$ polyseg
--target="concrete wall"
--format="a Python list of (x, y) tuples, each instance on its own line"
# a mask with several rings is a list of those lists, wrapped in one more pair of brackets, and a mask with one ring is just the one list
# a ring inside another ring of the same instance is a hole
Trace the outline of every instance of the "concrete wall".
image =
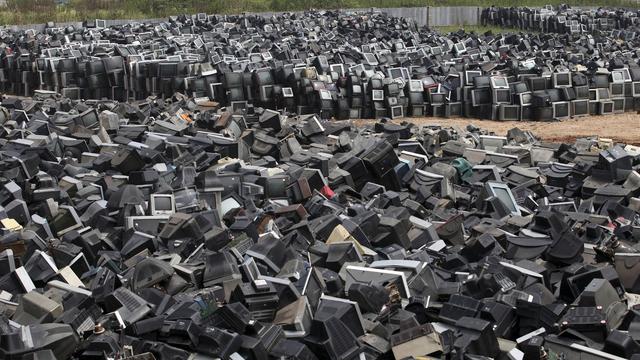
[[(392, 16), (412, 19), (420, 26), (437, 26), (460, 25), (475, 25), (479, 24), (481, 7), (467, 6), (462, 6), (458, 7), (424, 7), (402, 8), (391, 8), (379, 9)], [(45, 29), (45, 24), (32, 24), (28, 25), (19, 25), (3, 26), (7, 29), (18, 30), (26, 30), (28, 29), (41, 30)], [(106, 20), (107, 26), (118, 25), (123, 25), (132, 22), (132, 20), (120, 20)], [(159, 19), (147, 19), (133, 20), (138, 22), (153, 23), (163, 22), (167, 18)], [(76, 26), (81, 26), (82, 22), (70, 22), (66, 23), (57, 23), (56, 26), (65, 27), (71, 25)], [(260, 15), (266, 16), (270, 16), (274, 13), (260, 13)], [(355, 11), (362, 11), (367, 9), (349, 9)]]
[(480, 22), (480, 14), (483, 8), (472, 6), (460, 6), (456, 7), (430, 7), (408, 8), (394, 8), (382, 9), (390, 15), (398, 17), (412, 18), (419, 26), (439, 26), (462, 25), (478, 25)]

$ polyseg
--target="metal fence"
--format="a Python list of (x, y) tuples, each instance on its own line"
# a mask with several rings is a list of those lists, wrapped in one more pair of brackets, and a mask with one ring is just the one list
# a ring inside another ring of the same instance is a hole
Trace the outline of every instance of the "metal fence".
[[(469, 6), (461, 6), (459, 7), (423, 7), (401, 8), (390, 8), (378, 9), (394, 17), (403, 17), (412, 19), (420, 26), (440, 26), (463, 25), (478, 25), (480, 22), (481, 7)], [(19, 30), (33, 29), (38, 30), (44, 29), (45, 24), (30, 24), (26, 25), (8, 25), (4, 28)], [(119, 19), (115, 20), (106, 20), (107, 26), (116, 25), (122, 25), (132, 22), (132, 19)], [(166, 18), (155, 18), (153, 19), (135, 19), (133, 21), (149, 23), (158, 23), (166, 20)], [(102, 3), (110, 3), (113, 5), (119, 1), (127, 1), (125, 0), (94, 0), (97, 7)], [(81, 26), (82, 22), (69, 22), (67, 23), (57, 23), (56, 26)], [(262, 13), (254, 13), (265, 16), (270, 16), (274, 14), (273, 12), (266, 12)], [(364, 9), (346, 9), (351, 11), (366, 10)]]

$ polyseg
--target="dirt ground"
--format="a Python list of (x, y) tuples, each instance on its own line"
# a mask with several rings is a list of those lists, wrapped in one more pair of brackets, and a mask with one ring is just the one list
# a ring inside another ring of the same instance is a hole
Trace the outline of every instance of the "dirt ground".
[[(505, 135), (509, 129), (517, 127), (523, 130), (530, 130), (537, 136), (547, 141), (558, 142), (573, 142), (577, 138), (596, 135), (605, 138), (611, 138), (617, 142), (636, 145), (640, 145), (640, 114), (632, 113), (627, 113), (615, 115), (585, 117), (553, 122), (517, 121), (496, 121), (461, 118), (437, 118), (433, 117), (423, 118), (407, 118), (403, 120), (419, 125), (426, 125), (430, 124), (448, 126), (460, 127), (464, 128), (469, 124), (494, 132), (498, 135)], [(368, 122), (374, 120), (361, 120)]]

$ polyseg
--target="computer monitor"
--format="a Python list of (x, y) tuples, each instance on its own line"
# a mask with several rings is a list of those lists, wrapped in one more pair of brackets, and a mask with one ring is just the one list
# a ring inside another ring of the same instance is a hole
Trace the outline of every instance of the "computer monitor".
[(518, 94), (519, 104), (519, 105), (523, 106), (527, 106), (531, 105), (532, 93), (530, 92), (524, 92), (526, 93), (522, 93)]
[(570, 111), (569, 102), (561, 101), (563, 102), (556, 102), (552, 103), (553, 111), (553, 118), (555, 119), (559, 119), (568, 118), (570, 115)]
[(456, 53), (458, 54), (462, 54), (466, 52), (466, 46), (464, 43), (460, 42), (455, 44), (454, 43), (454, 48)]
[(625, 109), (625, 103), (626, 99), (623, 97), (619, 98), (614, 98), (612, 99), (613, 105), (613, 109), (614, 113), (623, 113)]
[(345, 69), (344, 64), (331, 64), (330, 67), (331, 71), (334, 72), (338, 73), (339, 76), (344, 76), (345, 74)]
[(217, 178), (221, 185), (224, 189), (222, 194), (223, 196), (231, 193), (235, 193), (241, 196), (242, 194), (241, 190), (242, 176), (241, 174), (233, 173), (224, 173), (222, 174), (218, 174)]
[(173, 214), (175, 211), (175, 199), (173, 194), (150, 194), (150, 215), (160, 215)]
[(622, 82), (617, 83), (613, 82), (610, 85), (609, 89), (610, 95), (613, 98), (620, 97), (624, 97), (625, 94), (624, 89), (624, 83)]
[(594, 75), (592, 78), (593, 87), (598, 88), (608, 88), (609, 86), (609, 79), (607, 75), (600, 74), (598, 75)]
[(488, 76), (477, 76), (473, 78), (473, 84), (475, 88), (481, 88), (490, 87), (491, 85), (491, 78)]
[(423, 93), (414, 92), (410, 92), (408, 97), (409, 99), (410, 104), (415, 105), (420, 105), (424, 104), (424, 98)]
[(403, 107), (401, 106), (392, 106), (391, 109), (391, 117), (392, 119), (401, 118), (404, 116), (403, 113)]
[(421, 79), (424, 88), (428, 88), (436, 86), (437, 84), (435, 80), (432, 76), (427, 76)]
[(174, 63), (164, 62), (166, 63), (159, 63), (158, 66), (158, 77), (163, 78), (171, 78), (177, 76), (177, 65), (178, 64)]
[(600, 103), (599, 114), (602, 115), (606, 115), (613, 114), (614, 110), (614, 102), (612, 101), (601, 101)]
[(506, 77), (502, 76), (494, 76), (490, 78), (490, 83), (492, 88), (495, 89), (508, 89), (509, 85)]
[(577, 99), (589, 99), (590, 96), (589, 89), (588, 85), (584, 85), (580, 86), (574, 86), (573, 88), (575, 92), (576, 98)]
[(282, 96), (285, 98), (292, 98), (294, 97), (294, 93), (292, 88), (290, 87), (285, 87), (283, 88), (282, 89)]
[(542, 77), (530, 77), (529, 79), (528, 77), (529, 85), (529, 89), (532, 91), (546, 90), (546, 78)]
[(511, 104), (511, 92), (509, 88), (494, 88), (492, 93), (493, 103), (496, 104)]
[(556, 88), (560, 88), (571, 87), (572, 83), (571, 82), (571, 73), (567, 72), (561, 72), (559, 73), (555, 73), (552, 75), (553, 87)]
[(521, 214), (516, 201), (508, 185), (504, 183), (494, 182), (490, 181), (486, 183), (485, 188), (490, 195), (496, 197), (508, 208), (510, 212), (514, 215), (520, 216)]
[(446, 95), (443, 93), (430, 93), (430, 103), (433, 104), (443, 104), (445, 101)]
[(480, 135), (480, 144), (482, 149), (494, 152), (500, 151), (503, 147), (503, 146), (507, 144), (508, 139), (506, 137), (502, 136)]
[(243, 207), (242, 203), (238, 196), (231, 195), (226, 197), (222, 200), (221, 207), (220, 211), (223, 216), (232, 209), (237, 208)]
[(409, 88), (410, 92), (423, 92), (424, 90), (424, 88), (422, 82), (419, 80), (410, 80), (409, 83)]
[(500, 120), (507, 121), (515, 121), (519, 120), (520, 105), (514, 105), (500, 104), (499, 111), (499, 116)]
[(611, 73), (611, 79), (612, 83), (618, 84), (620, 83), (624, 83), (625, 81), (624, 73), (620, 70), (613, 70)]
[(384, 91), (382, 90), (372, 90), (372, 101), (383, 101), (384, 99)]
[(571, 101), (572, 109), (571, 115), (575, 117), (589, 115), (589, 100), (585, 99), (582, 99), (578, 100)]
[(387, 72), (388, 76), (393, 79), (400, 79), (404, 78), (402, 68), (391, 68), (387, 70)]
[(473, 89), (471, 93), (472, 103), (473, 106), (477, 106), (490, 104), (491, 102), (491, 94), (490, 89), (486, 88), (481, 88), (483, 89)]
[(618, 69), (622, 72), (624, 80), (624, 82), (631, 82), (633, 81), (632, 78), (630, 71), (628, 68)]
[(80, 218), (73, 207), (65, 205), (60, 205), (58, 213), (52, 220), (50, 224), (51, 226), (56, 232), (58, 236), (61, 236), (68, 232), (82, 227), (82, 222)]
[(598, 100), (606, 100), (610, 99), (610, 92), (608, 87), (606, 88), (598, 88)]
[(170, 215), (157, 215), (153, 216), (132, 216), (126, 217), (125, 230), (132, 229), (154, 236), (158, 235), (164, 226), (168, 221)]
[(526, 92), (530, 92), (526, 83), (520, 81), (520, 82), (511, 83), (510, 86), (510, 88), (514, 94), (518, 94)]
[(640, 81), (637, 81), (632, 83), (632, 96), (635, 97), (640, 97)]
[(469, 70), (465, 71), (464, 80), (465, 78), (465, 85), (470, 86), (474, 84), (474, 78), (480, 76), (482, 76), (482, 71), (480, 70)]
[(378, 65), (378, 60), (374, 54), (370, 53), (365, 53), (361, 55), (364, 57), (364, 61), (366, 61), (368, 65), (374, 66)]

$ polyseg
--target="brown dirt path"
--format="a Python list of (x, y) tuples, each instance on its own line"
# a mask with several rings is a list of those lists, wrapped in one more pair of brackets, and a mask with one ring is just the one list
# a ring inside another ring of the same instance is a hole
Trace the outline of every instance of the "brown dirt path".
[[(407, 118), (403, 120), (419, 125), (435, 125), (465, 127), (469, 124), (494, 132), (498, 135), (505, 135), (509, 129), (517, 127), (523, 130), (530, 130), (537, 136), (547, 141), (558, 142), (573, 142), (577, 138), (596, 135), (605, 138), (611, 138), (615, 141), (635, 145), (640, 145), (640, 114), (632, 113), (626, 113), (616, 115), (584, 117), (553, 122), (515, 121), (496, 121), (461, 118), (437, 118), (433, 117), (423, 118)], [(360, 120), (355, 123), (372, 122), (374, 120)]]

